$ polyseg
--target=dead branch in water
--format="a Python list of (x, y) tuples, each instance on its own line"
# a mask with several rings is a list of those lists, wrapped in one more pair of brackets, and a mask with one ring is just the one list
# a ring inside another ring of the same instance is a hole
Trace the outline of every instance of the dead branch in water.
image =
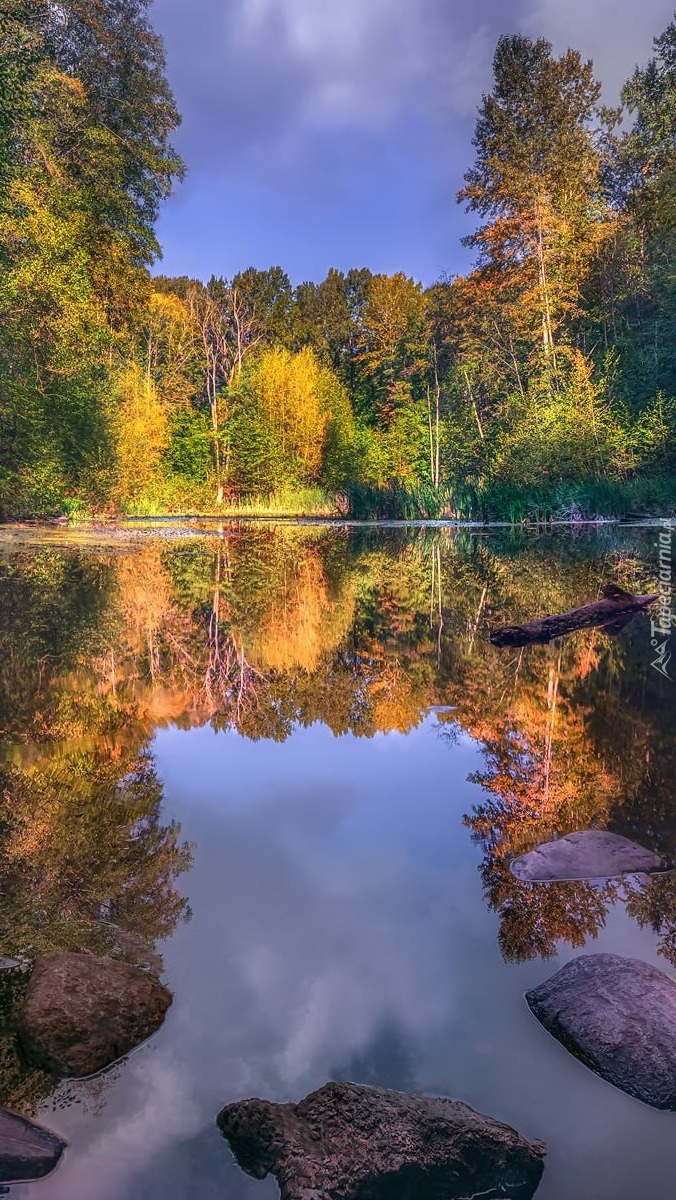
[(516, 647), (534, 644), (543, 644), (581, 629), (592, 627), (601, 627), (602, 631), (611, 636), (618, 634), (640, 611), (644, 611), (659, 599), (658, 595), (635, 595), (613, 584), (606, 584), (602, 590), (602, 599), (567, 613), (547, 616), (521, 625), (503, 627), (490, 634), (490, 640), (494, 645)]

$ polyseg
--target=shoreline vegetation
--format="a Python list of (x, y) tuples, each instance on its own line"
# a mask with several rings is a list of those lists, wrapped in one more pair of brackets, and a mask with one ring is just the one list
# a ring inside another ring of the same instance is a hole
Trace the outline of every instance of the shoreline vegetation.
[(154, 231), (160, 207), (185, 169), (171, 142), (180, 119), (167, 81), (163, 47), (148, 21), (149, 0), (126, 0), (123, 6), (89, 0), (8, 0), (0, 17), (0, 521), (63, 516), (74, 521), (199, 513), (218, 517), (544, 523), (676, 516), (676, 19), (654, 42), (653, 57), (627, 80), (617, 110), (604, 107), (593, 65), (572, 49), (557, 58), (546, 40), (503, 35), (495, 50), (493, 87), (479, 102), (472, 163), (455, 198), (475, 217), (475, 230), (464, 240), (476, 255), (471, 271), (425, 286), (401, 272), (385, 275), (360, 267), (293, 285), (282, 267), (245, 268), (228, 280), (215, 271), (209, 281), (153, 274), (162, 253)]
[(526, 488), (497, 486), (480, 491), (468, 488), (458, 490), (402, 487), (359, 489), (332, 495), (319, 489), (285, 490), (271, 495), (228, 497), (218, 506), (209, 503), (209, 494), (194, 497), (199, 503), (163, 508), (152, 496), (129, 511), (98, 513), (72, 506), (71, 511), (42, 514), (44, 520), (66, 520), (75, 525), (98, 521), (210, 519), (227, 521), (231, 519), (290, 520), (310, 519), (343, 522), (393, 521), (493, 525), (593, 524), (656, 517), (666, 519), (676, 514), (676, 476), (655, 476), (626, 482), (589, 480), (586, 484)]

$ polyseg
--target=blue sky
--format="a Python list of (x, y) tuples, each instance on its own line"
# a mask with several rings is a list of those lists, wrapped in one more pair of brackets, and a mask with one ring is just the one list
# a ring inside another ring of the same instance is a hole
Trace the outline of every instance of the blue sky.
[(516, 31), (548, 37), (559, 52), (571, 45), (593, 58), (610, 102), (616, 101), (621, 83), (650, 53), (652, 39), (672, 19), (674, 0), (472, 0), (204, 0), (154, 0), (150, 14), (166, 45), (169, 75), (184, 121), (175, 141), (189, 168), (187, 178), (164, 208), (158, 229), (165, 256), (158, 270), (206, 278), (212, 273), (230, 276), (246, 266), (282, 265), (294, 283), (323, 277), (329, 267), (367, 266), (376, 271), (402, 270), (428, 284), (443, 274), (466, 270), (470, 258), (459, 242), (471, 225), (454, 197), (472, 157), (471, 139), (477, 104), (491, 85), (491, 58), (499, 34)]

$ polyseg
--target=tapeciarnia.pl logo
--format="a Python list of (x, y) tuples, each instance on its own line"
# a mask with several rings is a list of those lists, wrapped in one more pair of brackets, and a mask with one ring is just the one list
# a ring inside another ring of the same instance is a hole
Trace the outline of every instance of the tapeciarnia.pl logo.
[(674, 617), (672, 606), (673, 557), (672, 550), (672, 541), (674, 529), (674, 523), (670, 521), (660, 534), (655, 546), (659, 552), (659, 608), (658, 619), (651, 620), (651, 645), (657, 655), (650, 665), (667, 679), (674, 682), (674, 677), (670, 673), (669, 668), (672, 656), (671, 637), (673, 633)]

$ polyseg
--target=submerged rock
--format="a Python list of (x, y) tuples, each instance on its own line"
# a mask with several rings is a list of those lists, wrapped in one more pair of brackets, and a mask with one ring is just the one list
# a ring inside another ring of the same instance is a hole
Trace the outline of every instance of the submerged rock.
[(641, 961), (608, 954), (600, 954), (575, 958), (546, 982), (526, 994), (526, 1000), (532, 1012), (548, 1031), (588, 1067), (623, 1091), (657, 1108), (676, 1110), (676, 984), (660, 970)]
[(40, 1126), (22, 1117), (0, 1108), (0, 1183), (17, 1183), (41, 1178), (48, 1174), (58, 1163), (65, 1148), (65, 1143), (54, 1134)]
[(278, 1181), (282, 1200), (420, 1200), (430, 1197), (452, 1200), (476, 1195), (531, 1200), (543, 1173), (545, 1148), (542, 1143), (527, 1141), (512, 1128), (480, 1114), (458, 1101), (413, 1095), (347, 1083), (329, 1083), (297, 1104), (276, 1104), (255, 1098), (226, 1106), (217, 1117), (218, 1126), (230, 1144), (239, 1166), (247, 1173), (261, 1180), (271, 1173)]
[(514, 875), (523, 882), (544, 882), (598, 879), (634, 873), (652, 873), (668, 869), (668, 864), (657, 854), (622, 836), (605, 831), (589, 830), (574, 833), (544, 844), (513, 861), (511, 868)]
[(168, 990), (151, 974), (135, 966), (108, 958), (67, 952), (46, 954), (36, 960), (18, 1023), (18, 1035), (22, 1051), (29, 1061), (60, 1076), (82, 1077), (93, 1074), (109, 1065), (145, 1040), (161, 1026), (172, 998)]

